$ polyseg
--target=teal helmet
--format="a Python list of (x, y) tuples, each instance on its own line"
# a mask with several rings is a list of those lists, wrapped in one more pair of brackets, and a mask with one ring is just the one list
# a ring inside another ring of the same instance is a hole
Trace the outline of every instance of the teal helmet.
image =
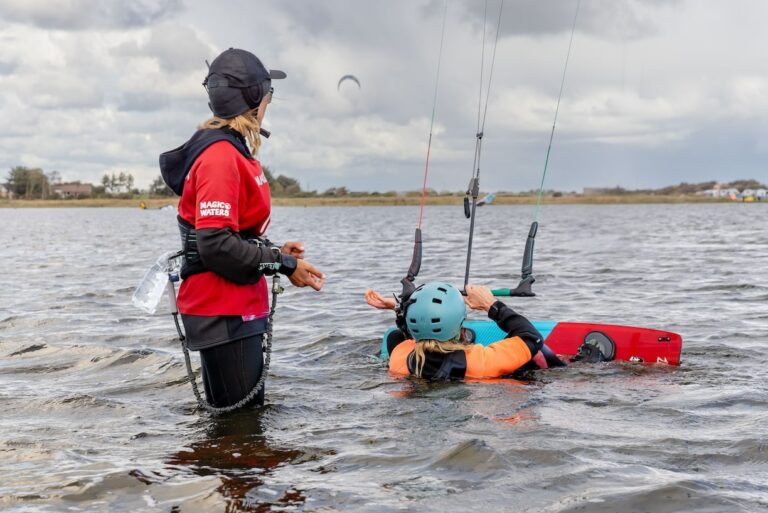
[(466, 316), (466, 307), (461, 293), (454, 287), (446, 283), (432, 282), (421, 286), (415, 290), (409, 299), (405, 315), (407, 328), (416, 340), (436, 340), (442, 342), (453, 340), (460, 334), (462, 324)]

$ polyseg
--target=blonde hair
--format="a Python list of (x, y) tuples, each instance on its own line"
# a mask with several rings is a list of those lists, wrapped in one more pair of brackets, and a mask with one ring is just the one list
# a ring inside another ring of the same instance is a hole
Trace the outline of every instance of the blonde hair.
[(226, 119), (214, 116), (199, 125), (198, 129), (216, 129), (225, 127), (229, 127), (240, 133), (247, 141), (251, 149), (251, 153), (255, 158), (261, 145), (260, 132), (260, 125), (256, 117), (257, 109), (253, 109), (235, 117)]
[(415, 376), (422, 377), (423, 366), (425, 364), (427, 352), (434, 352), (446, 354), (457, 351), (464, 350), (468, 345), (462, 342), (458, 336), (456, 339), (444, 342), (440, 342), (436, 340), (420, 340), (416, 341), (414, 352), (415, 362)]

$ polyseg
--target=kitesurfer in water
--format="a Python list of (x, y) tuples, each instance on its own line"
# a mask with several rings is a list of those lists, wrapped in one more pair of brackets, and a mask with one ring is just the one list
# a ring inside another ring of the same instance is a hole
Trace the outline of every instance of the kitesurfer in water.
[[(244, 50), (229, 48), (211, 63), (204, 82), (213, 114), (183, 146), (161, 155), (160, 164), (165, 182), (180, 196), (178, 220), (185, 258), (181, 273), (183, 279), (178, 296), (178, 306), (185, 327), (187, 347), (201, 353), (202, 374), (207, 401), (213, 408), (235, 405), (253, 391), (261, 376), (263, 365), (263, 342), (269, 311), (269, 292), (265, 277), (277, 273), (287, 276), (294, 286), (321, 290), (325, 275), (304, 259), (304, 245), (300, 242), (288, 242), (280, 247), (263, 238), (270, 222), (271, 206), (270, 189), (260, 163), (255, 157), (261, 142), (260, 135), (270, 135), (260, 127), (273, 94), (272, 80), (287, 77), (283, 71), (268, 70), (256, 56)], [(264, 404), (263, 386), (251, 403)]]
[[(528, 319), (494, 297), (488, 287), (467, 285), (465, 299), (454, 286), (443, 283), (428, 283), (417, 288), (401, 306), (403, 313), (399, 322), (399, 330), (392, 330), (386, 342), (390, 357), (389, 368), (394, 375), (411, 375), (430, 379), (495, 378), (511, 374), (520, 369), (565, 365), (543, 345), (543, 337)], [(487, 312), (489, 317), (507, 334), (506, 338), (486, 346), (468, 341), (468, 333), (462, 326), (466, 316), (466, 305), (473, 309)], [(399, 306), (394, 298), (386, 298), (369, 288), (364, 295), (368, 304), (380, 309), (395, 309)]]

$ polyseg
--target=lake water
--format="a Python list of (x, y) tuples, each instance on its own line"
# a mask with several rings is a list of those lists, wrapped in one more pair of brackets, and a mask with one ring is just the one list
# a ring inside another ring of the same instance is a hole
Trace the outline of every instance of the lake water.
[[(683, 205), (555, 206), (542, 208), (535, 264), (537, 298), (511, 298), (510, 304), (531, 318), (628, 324), (678, 331), (685, 338), (681, 367), (611, 363), (541, 371), (530, 382), (436, 383), (391, 378), (377, 356), (381, 334), (392, 322), (391, 313), (370, 309), (362, 301), (365, 287), (395, 293), (409, 262), (418, 208), (275, 208), (270, 236), (275, 240), (304, 240), (308, 259), (328, 275), (322, 293), (289, 288), (280, 298), (266, 408), (218, 418), (197, 411), (170, 315), (147, 316), (130, 305), (132, 289), (158, 254), (179, 246), (173, 211), (126, 209), (0, 209), (0, 510), (7, 512), (92, 511), (126, 512), (301, 511), (730, 512), (768, 512), (768, 266), (768, 204)], [(494, 206), (479, 209), (471, 281), (494, 286), (516, 285), (532, 207)], [(423, 280), (462, 282), (468, 225), (460, 207), (428, 207), (425, 211)]]

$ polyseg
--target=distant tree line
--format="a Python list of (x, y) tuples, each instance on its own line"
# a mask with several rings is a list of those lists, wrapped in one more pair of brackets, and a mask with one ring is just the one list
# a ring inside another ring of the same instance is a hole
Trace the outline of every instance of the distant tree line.
[[(133, 174), (126, 172), (103, 174), (100, 185), (82, 184), (78, 181), (67, 184), (61, 184), (61, 174), (57, 171), (45, 172), (39, 168), (18, 166), (11, 168), (2, 184), (12, 197), (20, 199), (46, 199), (55, 196), (55, 191), (61, 192), (62, 186), (71, 185), (84, 185), (90, 189), (90, 196), (95, 198), (112, 197), (124, 198), (145, 197), (171, 197), (176, 196), (159, 175), (145, 191), (135, 187)], [(277, 174), (268, 166), (264, 166), (263, 170), (274, 197), (369, 197), (421, 196), (422, 190), (416, 190), (403, 192), (391, 191), (384, 192), (352, 191), (345, 186), (331, 187), (322, 192), (303, 190), (298, 180), (283, 174)], [(627, 189), (620, 187), (590, 189), (590, 193), (618, 196), (637, 194), (666, 195), (681, 195), (694, 194), (715, 188), (718, 182), (709, 181), (697, 183), (682, 183), (657, 189)], [(757, 180), (751, 179), (743, 179), (720, 184), (720, 187), (733, 188), (741, 190), (768, 188)], [(439, 191), (429, 188), (425, 191), (427, 196), (464, 196), (464, 191)], [(497, 192), (501, 196), (527, 196), (538, 193), (538, 189), (521, 192)], [(557, 197), (562, 196), (563, 192), (552, 190), (546, 190), (544, 195)]]
[(269, 166), (263, 166), (263, 171), (270, 187), (271, 192), (273, 196), (298, 196), (304, 194), (298, 181), (285, 175), (281, 174), (275, 177)]
[(149, 188), (148, 192), (149, 196), (166, 197), (171, 197), (175, 195), (171, 189), (167, 186), (162, 178), (162, 176), (158, 176), (152, 183)]
[(69, 193), (65, 197), (130, 197), (142, 193), (134, 185), (134, 178), (132, 174), (123, 172), (103, 175), (100, 187), (75, 181), (65, 184), (61, 183), (61, 174), (56, 170), (46, 173), (42, 169), (19, 166), (10, 168), (3, 185), (11, 197), (19, 199), (47, 199), (61, 196), (57, 193), (77, 185), (81, 191), (88, 191), (74, 194)]
[(9, 172), (3, 185), (13, 197), (27, 199), (45, 199), (51, 196), (51, 186), (60, 181), (60, 173), (57, 171), (52, 171), (47, 174), (40, 168), (30, 168), (22, 166), (14, 166)]
[(132, 174), (124, 172), (114, 173), (108, 174), (104, 174), (101, 180), (101, 184), (93, 187), (92, 197), (97, 198), (119, 198), (128, 199), (142, 194), (144, 192), (134, 187), (134, 178)]
[(113, 173), (110, 174), (104, 174), (101, 181), (101, 186), (103, 189), (103, 193), (107, 196), (115, 196), (137, 194), (141, 193), (138, 189), (134, 189), (134, 178), (132, 174), (123, 172)]
[(690, 195), (713, 189), (719, 184), (721, 188), (733, 188), (738, 190), (768, 188), (759, 181), (752, 179), (742, 179), (724, 183), (714, 181), (710, 181), (695, 183), (682, 182), (677, 185), (668, 186), (657, 189), (627, 189), (620, 187), (593, 189), (593, 192), (598, 192), (604, 195), (617, 196), (637, 194), (660, 195)]

